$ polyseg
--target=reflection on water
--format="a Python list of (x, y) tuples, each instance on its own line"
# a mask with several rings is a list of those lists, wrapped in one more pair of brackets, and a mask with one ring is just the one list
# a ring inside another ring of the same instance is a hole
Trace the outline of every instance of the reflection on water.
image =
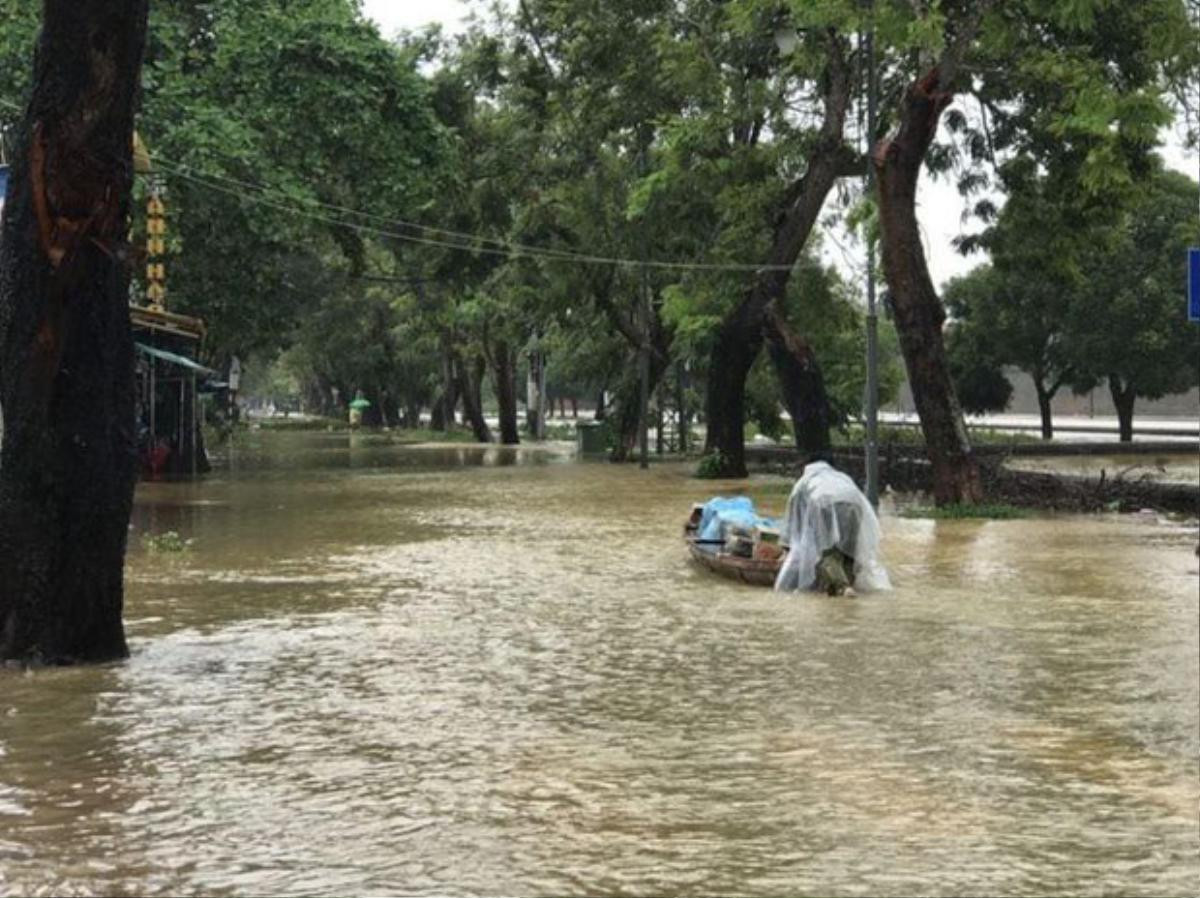
[[(785, 597), (718, 580), (690, 565), (677, 536), (684, 510), (716, 489), (669, 465), (652, 469), (570, 464), (547, 454), (362, 445), (324, 436), (260, 438), (205, 484), (150, 484), (140, 487), (129, 573), (130, 662), (98, 670), (0, 674), (0, 893), (279, 894), (1012, 893), (1191, 894), (1200, 868), (1200, 661), (1194, 528), (1116, 516), (996, 522), (883, 519), (896, 593), (855, 600)], [(195, 542), (180, 556), (145, 554), (138, 535), (172, 529)], [(750, 488), (767, 507), (784, 505), (779, 481), (754, 480)]]

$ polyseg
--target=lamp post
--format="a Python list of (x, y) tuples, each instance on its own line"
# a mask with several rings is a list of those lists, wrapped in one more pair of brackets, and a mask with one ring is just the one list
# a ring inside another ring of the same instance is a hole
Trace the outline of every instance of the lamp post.
[[(867, 364), (865, 447), (865, 473), (867, 497), (873, 506), (878, 506), (879, 498), (878, 435), (878, 315), (876, 298), (875, 257), (875, 245), (871, 235), (867, 232), (867, 314), (866, 318)], [(872, 20), (868, 25), (864, 49), (868, 61), (866, 165), (866, 181), (868, 196), (875, 193), (875, 180), (872, 156), (877, 123), (877, 79), (874, 46), (873, 2), (871, 6)]]

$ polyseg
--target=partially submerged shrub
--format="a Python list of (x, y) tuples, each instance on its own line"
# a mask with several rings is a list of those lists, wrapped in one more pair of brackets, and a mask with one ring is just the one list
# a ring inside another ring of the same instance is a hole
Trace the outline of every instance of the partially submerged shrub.
[(696, 476), (701, 479), (720, 479), (726, 477), (727, 459), (718, 451), (714, 451), (705, 455), (701, 458), (697, 469)]
[(160, 534), (147, 534), (142, 537), (143, 544), (147, 551), (158, 553), (180, 553), (189, 550), (193, 541), (189, 539), (185, 540), (177, 531), (167, 531)]
[(1015, 506), (1000, 504), (952, 504), (939, 507), (913, 507), (902, 512), (902, 517), (941, 520), (987, 519), (992, 520), (1018, 519), (1028, 517), (1029, 511)]

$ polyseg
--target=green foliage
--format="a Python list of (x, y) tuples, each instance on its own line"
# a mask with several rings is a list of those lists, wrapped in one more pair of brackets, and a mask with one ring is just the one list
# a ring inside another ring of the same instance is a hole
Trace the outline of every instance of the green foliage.
[(998, 368), (1011, 364), (1027, 372), (1050, 397), (1064, 384), (1084, 393), (1106, 379), (1140, 397), (1155, 398), (1200, 384), (1200, 333), (1183, 326), (1183, 292), (1186, 248), (1200, 238), (1195, 216), (1198, 188), (1187, 176), (1166, 172), (1152, 159), (1150, 175), (1139, 181), (1136, 193), (1115, 195), (1103, 209), (1094, 207), (1076, 177), (1008, 171), (1012, 193), (1001, 215), (979, 243), (991, 251), (994, 262), (950, 283), (943, 294), (955, 320), (949, 332), (948, 351), (964, 407), (969, 411), (999, 410), (1007, 399)]
[(1008, 408), (1013, 394), (1013, 386), (998, 363), (971, 331), (961, 327), (954, 327), (948, 333), (946, 348), (950, 371), (961, 407), (968, 414), (977, 415), (1002, 412)]
[(1031, 514), (1026, 510), (1015, 506), (1000, 504), (951, 504), (937, 507), (915, 507), (906, 509), (901, 512), (902, 517), (910, 518), (940, 520), (973, 520), (977, 519), (996, 520), (1009, 520), (1027, 518)]
[[(551, 253), (758, 264), (816, 145), (831, 32), (847, 37), (873, 25), (883, 79), (884, 135), (905, 87), (932, 66), (970, 20), (975, 4), (826, 0), (534, 0), (499, 6), (452, 41), (431, 30), (385, 42), (350, 0), (173, 0), (153, 4), (140, 128), (168, 190), (170, 308), (208, 320), (210, 362), (238, 353), (262, 393), (300, 395), (311, 409), (331, 413), (360, 388), (387, 418), (432, 403), (448, 356), (493, 363), (537, 346), (549, 356), (552, 392), (589, 396), (627, 380), (643, 336), (642, 301), (648, 291), (656, 352), (689, 366), (691, 384), (702, 386), (715, 333), (757, 276), (754, 272), (662, 269), (586, 264), (508, 250), (512, 242)], [(1184, 226), (1185, 190), (1154, 174), (1153, 148), (1178, 92), (1200, 68), (1200, 45), (1183, 0), (1015, 0), (993, 5), (965, 50), (957, 88), (976, 97), (946, 114), (952, 140), (930, 152), (931, 162), (955, 169), (965, 192), (1000, 187), (1008, 202), (978, 204), (988, 230), (965, 243), (989, 250), (994, 265), (948, 289), (950, 361), (969, 411), (1002, 406), (1000, 364), (1017, 364), (1051, 389), (1111, 376), (1150, 396), (1194, 381), (1195, 331), (1176, 327), (1180, 247), (1195, 231)], [(836, 413), (851, 421), (862, 406), (865, 349), (862, 304), (853, 287), (809, 256), (795, 269), (783, 309), (791, 326), (815, 348)], [(38, 8), (27, 0), (0, 0), (0, 129), (9, 135), (27, 85)], [(763, 432), (782, 437), (778, 389), (768, 368), (758, 367), (747, 385), (750, 419)], [(882, 399), (894, 397), (903, 373), (895, 328), (881, 320)], [(851, 226), (874, 240), (880, 229), (874, 202), (848, 189), (844, 211)]]
[[(209, 328), (208, 352), (215, 361), (260, 350), (272, 353), (291, 342), (294, 326), (331, 290), (365, 271), (369, 238), (338, 223), (349, 216), (313, 205), (321, 202), (389, 218), (415, 218), (433, 195), (445, 143), (416, 61), (382, 39), (351, 0), (181, 0), (152, 4), (143, 81), (143, 109), (137, 125), (166, 187), (168, 215), (168, 290), (171, 310), (206, 318)], [(18, 114), (7, 103), (20, 102), (31, 71), (31, 43), (37, 26), (37, 5), (23, 0), (0, 0), (0, 130)], [(142, 239), (141, 222), (135, 222), (135, 244)]]
[(334, 418), (322, 416), (306, 417), (269, 418), (254, 422), (254, 427), (265, 431), (282, 432), (326, 432), (348, 430), (349, 426), (347, 418)]
[[(866, 387), (866, 321), (860, 298), (832, 267), (802, 264), (793, 276), (787, 299), (790, 320), (812, 345), (823, 373), (829, 398), (837, 419), (842, 422), (860, 416)], [(894, 326), (882, 317), (879, 321), (879, 389), (881, 406), (893, 402), (904, 379), (903, 360)]]
[(1200, 191), (1193, 180), (1179, 173), (1158, 171), (1148, 179), (1111, 228), (1105, 229), (1105, 240), (1092, 245), (1082, 255), (1081, 263), (1091, 274), (1087, 287), (1080, 291), (1072, 307), (1069, 324), (1077, 374), (1073, 385), (1084, 391), (1103, 378), (1133, 390), (1136, 396), (1153, 399), (1200, 385), (1200, 328), (1188, 327), (1183, 315), (1187, 248), (1200, 242), (1200, 225), (1195, 217)]
[[(1050, 336), (1040, 333), (1030, 334), (1027, 325), (1044, 320), (1045, 309), (1039, 306), (1032, 311), (1036, 317), (1023, 317), (1016, 303), (1005, 304), (1009, 297), (1000, 295), (1000, 277), (992, 266), (981, 266), (965, 276), (953, 279), (943, 291), (944, 300), (955, 319), (946, 333), (946, 352), (957, 395), (964, 411), (971, 415), (1005, 411), (1011, 399), (1013, 388), (1003, 371), (1003, 365), (1017, 365), (1032, 371), (1043, 372), (1045, 354), (1050, 345)], [(1012, 295), (1018, 298), (1029, 298), (1031, 291), (1016, 290)], [(1030, 362), (1025, 356), (1029, 352), (1037, 353)]]
[(727, 477), (728, 461), (719, 451), (714, 451), (704, 455), (699, 461), (695, 476), (699, 479), (721, 479)]

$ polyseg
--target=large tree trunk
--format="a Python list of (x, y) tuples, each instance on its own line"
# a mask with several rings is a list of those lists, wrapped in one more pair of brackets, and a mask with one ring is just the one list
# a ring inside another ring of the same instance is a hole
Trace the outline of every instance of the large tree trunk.
[(1111, 396), (1118, 415), (1120, 442), (1124, 443), (1133, 442), (1133, 418), (1136, 394), (1133, 384), (1123, 384), (1120, 378), (1114, 375), (1109, 375), (1108, 382)]
[(378, 389), (368, 390), (371, 405), (364, 409), (362, 413), (362, 426), (372, 428), (381, 428), (386, 426), (382, 396), (382, 391)]
[(497, 396), (501, 441), (502, 445), (520, 445), (518, 418), (516, 375), (516, 361), (506, 342), (500, 341), (495, 344), (491, 353), (491, 364), (495, 391)]
[(448, 347), (449, 337), (443, 339), (442, 360), (442, 391), (434, 401), (431, 411), (431, 429), (435, 431), (447, 431), (455, 422), (455, 412), (458, 402), (457, 382), (453, 374), (453, 355)]
[[(756, 297), (753, 302), (743, 301), (735, 312), (722, 324), (711, 352), (706, 393), (706, 437), (705, 454), (720, 454), (720, 475), (727, 477), (746, 477), (744, 433), (745, 417), (744, 397), (746, 380), (761, 348), (762, 337), (759, 304)], [(753, 298), (757, 291), (750, 291)]]
[(483, 357), (477, 357), (469, 364), (456, 352), (453, 357), (453, 366), (457, 383), (457, 390), (461, 397), (466, 421), (470, 426), (477, 442), (490, 444), (493, 440), (492, 435), (483, 413), (481, 398), (481, 386), (485, 370), (485, 363)]
[(940, 505), (955, 503), (976, 503), (982, 500), (982, 484), (948, 368), (942, 333), (945, 311), (929, 275), (915, 210), (917, 182), (925, 154), (937, 130), (940, 115), (953, 96), (939, 88), (940, 73), (936, 70), (909, 87), (901, 107), (900, 126), (894, 137), (881, 143), (873, 157), (877, 177), (880, 221), (882, 228), (883, 264), (892, 299), (901, 347), (932, 467), (935, 501)]
[(404, 406), (403, 419), (403, 426), (408, 429), (417, 430), (421, 428), (421, 415), (422, 405), (417, 399), (409, 399)]
[(768, 349), (793, 426), (797, 449), (806, 454), (828, 451), (831, 447), (830, 426), (832, 417), (821, 369), (810, 345), (790, 329), (776, 306), (772, 305), (768, 311), (766, 325), (766, 340)]
[(128, 306), (128, 251), (134, 109), (146, 30), (147, 0), (45, 0), (43, 28), (36, 58), (32, 98), (16, 142), (17, 149), (0, 250), (0, 403), (6, 424), (0, 464), (0, 658), (38, 664), (112, 660), (128, 654), (122, 622), (124, 557), (136, 474), (134, 361)]
[(1039, 373), (1035, 373), (1033, 378), (1041, 420), (1041, 431), (1042, 439), (1048, 441), (1053, 439), (1052, 399), (1054, 394), (1045, 386), (1043, 376)]
[(827, 197), (838, 177), (857, 171), (850, 167), (854, 160), (842, 137), (853, 86), (851, 72), (844, 57), (841, 39), (835, 35), (830, 39), (829, 62), (826, 74), (825, 111), (820, 137), (810, 156), (805, 175), (791, 186), (776, 224), (772, 246), (764, 266), (738, 304), (722, 323), (711, 353), (706, 404), (707, 431), (706, 453), (720, 453), (720, 475), (730, 477), (746, 477), (744, 435), (745, 415), (744, 394), (747, 379), (762, 347), (766, 310), (771, 303), (783, 301), (790, 278), (791, 268), (800, 256)]

